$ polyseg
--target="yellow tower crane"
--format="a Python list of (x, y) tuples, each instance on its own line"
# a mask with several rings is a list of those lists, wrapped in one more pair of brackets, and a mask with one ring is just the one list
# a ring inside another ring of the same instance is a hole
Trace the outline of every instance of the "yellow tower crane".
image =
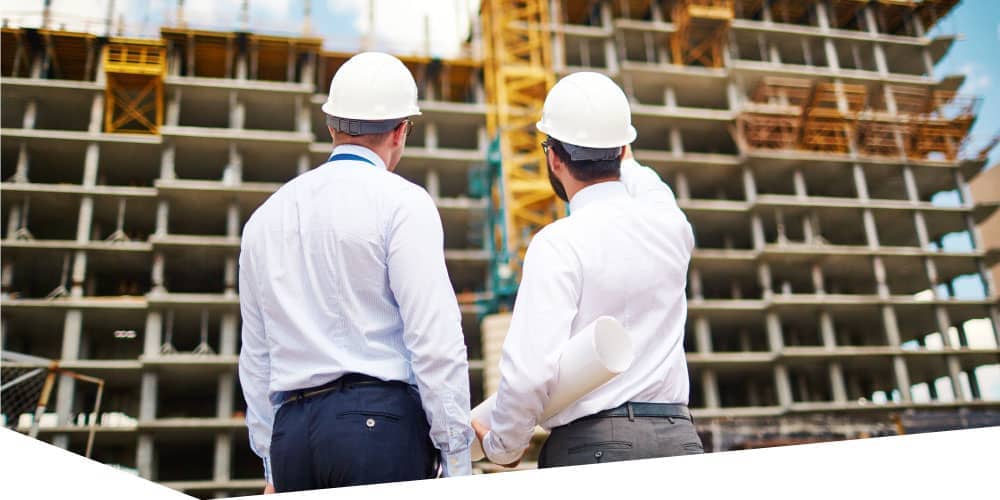
[(519, 278), (521, 262), (531, 236), (543, 227), (565, 213), (565, 207), (555, 195), (548, 180), (546, 162), (539, 143), (545, 138), (533, 127), (540, 116), (545, 96), (555, 82), (551, 53), (550, 17), (547, 0), (484, 0), (481, 6), (482, 37), (484, 44), (484, 82), (489, 103), (487, 123), (488, 131), (494, 139), (489, 158), (490, 209), (489, 220), (493, 250), (492, 276), (494, 293), (499, 299), (512, 298)]

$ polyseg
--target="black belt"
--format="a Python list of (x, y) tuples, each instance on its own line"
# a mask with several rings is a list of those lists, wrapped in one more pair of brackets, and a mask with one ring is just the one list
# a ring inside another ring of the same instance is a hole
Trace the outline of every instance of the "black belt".
[(303, 400), (312, 397), (329, 392), (338, 391), (348, 388), (367, 385), (397, 385), (408, 387), (410, 385), (399, 381), (384, 381), (375, 377), (356, 373), (351, 373), (342, 376), (335, 380), (319, 386), (300, 390), (290, 391), (290, 395), (282, 401), (282, 405)]
[(682, 404), (660, 403), (628, 402), (614, 408), (606, 410), (584, 417), (580, 419), (615, 417), (627, 417), (631, 418), (638, 417), (677, 418), (693, 421), (690, 411), (686, 405)]

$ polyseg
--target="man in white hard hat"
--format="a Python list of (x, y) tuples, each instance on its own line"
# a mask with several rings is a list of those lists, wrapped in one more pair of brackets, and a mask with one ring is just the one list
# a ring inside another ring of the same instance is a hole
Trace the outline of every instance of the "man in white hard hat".
[[(489, 460), (514, 467), (527, 447), (537, 424), (552, 431), (539, 455), (539, 468), (699, 453), (703, 451), (687, 407), (689, 386), (683, 343), (686, 308), (686, 275), (694, 242), (692, 229), (670, 190), (651, 169), (637, 165), (627, 147), (636, 138), (627, 97), (611, 79), (598, 73), (585, 72), (568, 75), (555, 85), (546, 98), (538, 129), (549, 136), (544, 144), (550, 180), (557, 195), (570, 204), (570, 215), (545, 227), (531, 239), (523, 264), (522, 277), (500, 363), (501, 378), (491, 422), (472, 422)], [(619, 320), (632, 337), (635, 359), (627, 370), (546, 421), (538, 421), (558, 376), (559, 353), (573, 334), (605, 314)]]
[(335, 147), (327, 163), (286, 183), (256, 210), (244, 228), (240, 257), (239, 290), (243, 324), (239, 374), (246, 402), (251, 447), (263, 460), (268, 490), (289, 491), (429, 478), (437, 475), (439, 462), (445, 477), (471, 473), (469, 446), (475, 437), (469, 423), (468, 364), (457, 301), (445, 267), (442, 224), (434, 202), (426, 191), (393, 173), (412, 125), (409, 118), (419, 114), (416, 83), (402, 62), (387, 54), (369, 52), (353, 56), (332, 78), (328, 101), (322, 106)]

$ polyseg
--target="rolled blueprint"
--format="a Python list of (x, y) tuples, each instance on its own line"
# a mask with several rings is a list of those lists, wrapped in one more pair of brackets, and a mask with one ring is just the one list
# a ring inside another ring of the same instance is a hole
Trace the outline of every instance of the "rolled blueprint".
[[(546, 421), (586, 395), (612, 379), (631, 365), (634, 355), (631, 339), (624, 327), (614, 317), (602, 316), (570, 338), (564, 347), (559, 359), (557, 383), (549, 395), (549, 400), (538, 419), (539, 423)], [(495, 405), (495, 393), (471, 410), (471, 418), (488, 425)], [(478, 440), (474, 440), (471, 452), (472, 460), (476, 461), (484, 458), (484, 453)]]

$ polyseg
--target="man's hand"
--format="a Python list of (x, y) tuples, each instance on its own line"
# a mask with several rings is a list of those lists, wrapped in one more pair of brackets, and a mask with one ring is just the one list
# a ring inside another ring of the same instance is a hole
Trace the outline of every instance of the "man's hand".
[(270, 483), (266, 483), (265, 489), (264, 489), (262, 494), (266, 495), (267, 494), (271, 494), (276, 493), (274, 486)]
[[(482, 444), (485, 438), (490, 429), (483, 424), (482, 424), (477, 420), (473, 419), (471, 423), (485, 455), (485, 446)], [(509, 464), (497, 464), (507, 468), (515, 468), (520, 464), (521, 458), (520, 456), (517, 460)]]

